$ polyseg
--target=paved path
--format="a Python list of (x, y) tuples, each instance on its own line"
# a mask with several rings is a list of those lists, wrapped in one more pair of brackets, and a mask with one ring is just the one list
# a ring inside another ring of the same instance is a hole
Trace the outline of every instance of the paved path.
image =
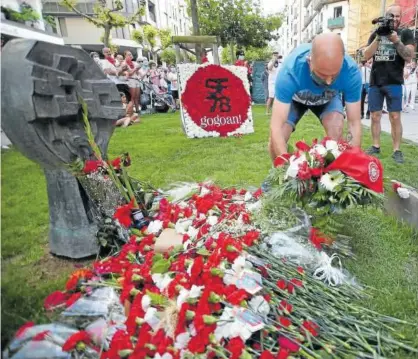
[[(401, 114), (401, 118), (403, 127), (403, 138), (410, 140), (418, 144), (418, 108), (416, 103), (416, 107), (414, 111), (410, 110), (410, 112)], [(390, 121), (388, 115), (384, 114), (382, 117), (382, 123), (381, 121), (382, 131), (390, 133), (391, 131)], [(370, 127), (371, 124), (371, 120), (367, 120), (363, 119), (362, 121), (363, 125)]]

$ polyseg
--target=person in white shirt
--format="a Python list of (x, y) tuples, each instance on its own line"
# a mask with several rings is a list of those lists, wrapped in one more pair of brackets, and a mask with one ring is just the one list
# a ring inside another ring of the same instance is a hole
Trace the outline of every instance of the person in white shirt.
[(282, 61), (282, 56), (279, 55), (277, 51), (274, 51), (272, 57), (272, 58), (268, 64), (267, 67), (269, 73), (268, 82), (268, 99), (266, 105), (266, 115), (269, 115), (273, 102), (273, 101), (275, 94), (275, 84), (278, 72), (279, 72)]
[(406, 111), (408, 107), (414, 110), (415, 108), (415, 100), (417, 88), (417, 84), (418, 80), (417, 77), (418, 75), (416, 63), (412, 61), (407, 65), (405, 66), (404, 75), (405, 83), (404, 81), (405, 87), (406, 97), (404, 109)]
[(174, 65), (170, 67), (170, 71), (167, 75), (167, 80), (171, 82), (171, 93), (174, 100), (175, 100), (176, 105), (177, 109), (179, 105), (179, 97), (178, 78), (176, 68)]
[[(361, 117), (363, 120), (364, 116), (364, 110), (365, 100), (369, 90), (370, 80), (371, 69), (370, 68), (369, 62), (363, 61), (362, 62), (359, 69), (361, 74), (362, 80), (361, 104)], [(370, 112), (371, 111), (367, 110), (366, 115), (366, 119), (370, 119)]]

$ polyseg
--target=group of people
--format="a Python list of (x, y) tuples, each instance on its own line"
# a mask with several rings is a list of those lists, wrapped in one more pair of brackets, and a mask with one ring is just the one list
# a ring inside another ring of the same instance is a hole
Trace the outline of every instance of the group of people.
[(97, 52), (92, 52), (90, 55), (103, 71), (120, 89), (127, 86), (130, 92), (126, 93), (123, 91), (120, 92), (122, 102), (126, 110), (125, 117), (116, 122), (117, 126), (126, 127), (135, 123), (140, 123), (141, 103), (140, 104), (141, 92), (147, 84), (151, 86), (154, 93), (158, 95), (165, 95), (170, 100), (166, 101), (174, 112), (178, 106), (179, 93), (178, 92), (178, 80), (176, 67), (173, 65), (168, 68), (163, 68), (153, 61), (149, 61), (144, 57), (138, 57), (135, 61), (131, 51), (127, 50), (123, 54), (113, 54), (109, 48), (102, 49), (103, 60)]
[[(405, 80), (416, 72), (416, 64), (412, 62), (415, 50), (415, 42), (412, 31), (406, 28), (400, 28), (401, 10), (400, 5), (391, 5), (386, 14), (394, 19), (394, 30), (389, 36), (379, 36), (375, 30), (368, 41), (369, 45), (363, 50), (363, 56), (366, 62), (373, 58), (368, 80), (362, 81), (362, 74), (353, 58), (345, 53), (344, 45), (339, 35), (332, 33), (325, 33), (316, 36), (311, 44), (304, 44), (295, 49), (282, 64), (275, 83), (275, 93), (271, 121), (269, 149), (273, 160), (287, 152), (287, 144), (291, 134), (306, 111), (311, 110), (319, 119), (329, 137), (338, 141), (343, 136), (344, 118), (347, 117), (349, 136), (351, 143), (354, 147), (361, 147), (362, 130), (361, 119), (362, 115), (361, 102), (362, 94), (368, 83), (368, 106), (371, 117), (371, 129), (373, 144), (366, 152), (372, 155), (381, 153), (380, 145), (381, 121), (383, 106), (385, 99), (391, 125), (393, 147), (392, 158), (397, 163), (404, 163), (403, 154), (400, 149), (402, 134), (401, 112), (402, 112), (403, 87)], [(412, 108), (415, 98), (408, 80), (404, 88), (411, 88), (411, 94), (406, 99)], [(345, 100), (345, 111), (344, 109), (342, 96)]]

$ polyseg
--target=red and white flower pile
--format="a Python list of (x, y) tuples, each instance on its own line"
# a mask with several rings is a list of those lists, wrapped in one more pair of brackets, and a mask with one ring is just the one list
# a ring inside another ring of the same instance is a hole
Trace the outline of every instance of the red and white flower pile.
[[(158, 213), (148, 227), (141, 230), (131, 229), (131, 238), (117, 255), (95, 262), (91, 270), (78, 270), (68, 279), (65, 291), (52, 293), (44, 302), (47, 310), (70, 305), (77, 298), (89, 296), (95, 288), (108, 285), (120, 290), (120, 302), (125, 307), (126, 324), (114, 333), (106, 346), (85, 330), (72, 334), (62, 345), (62, 349), (77, 357), (83, 353), (89, 357), (116, 359), (121, 358), (148, 358), (167, 359), (188, 358), (277, 359), (313, 357), (318, 358), (331, 354), (338, 356), (377, 351), (382, 347), (389, 351), (397, 348), (396, 341), (382, 335), (378, 317), (357, 307), (352, 301), (359, 293), (353, 288), (334, 290), (315, 279), (306, 269), (294, 265), (261, 250), (258, 244), (262, 239), (260, 233), (254, 225), (247, 207), (261, 195), (261, 191), (252, 193), (245, 190), (223, 189), (213, 185), (205, 184), (199, 186), (188, 200), (172, 203), (164, 198), (160, 200)], [(166, 228), (175, 230), (182, 243), (164, 253), (157, 253), (153, 248)], [(122, 225), (129, 229), (132, 203), (127, 211), (125, 207), (118, 208), (115, 215)], [(48, 340), (48, 334), (44, 333), (42, 340)], [(351, 345), (343, 345), (349, 339)]]

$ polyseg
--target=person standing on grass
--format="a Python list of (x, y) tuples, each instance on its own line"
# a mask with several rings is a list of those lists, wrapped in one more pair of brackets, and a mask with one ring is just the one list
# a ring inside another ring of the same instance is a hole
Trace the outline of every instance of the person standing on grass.
[(307, 110), (311, 110), (320, 120), (328, 136), (335, 140), (340, 140), (343, 134), (344, 122), (344, 114), (341, 97), (341, 93), (345, 94), (347, 117), (352, 138), (351, 142), (353, 146), (360, 147), (361, 143), (361, 93), (362, 85), (361, 76), (357, 64), (349, 55), (345, 54), (344, 45), (339, 35), (332, 33), (324, 33), (316, 36), (311, 44), (303, 44), (296, 48), (285, 60), (277, 77), (275, 87), (275, 96), (271, 121), (270, 132), (269, 151), (273, 161), (279, 156), (287, 152), (287, 144), (291, 134), (300, 120)]
[(373, 140), (373, 144), (367, 151), (367, 153), (374, 155), (381, 153), (380, 144), (381, 122), (383, 102), (386, 99), (391, 125), (391, 130), (393, 146), (393, 151), (392, 158), (398, 163), (404, 163), (403, 155), (400, 149), (402, 134), (401, 112), (402, 110), (402, 86), (404, 82), (403, 74), (405, 62), (411, 61), (414, 51), (414, 40), (412, 31), (408, 29), (403, 29), (399, 27), (401, 20), (401, 7), (398, 5), (393, 5), (388, 8), (386, 16), (393, 16), (394, 22), (394, 31), (388, 36), (380, 36), (375, 32), (370, 36), (368, 44), (363, 54), (366, 60), (374, 58), (371, 74), (369, 96), (369, 106), (371, 114), (371, 131)]
[[(360, 70), (362, 78), (362, 83), (361, 104), (361, 116), (362, 120), (364, 118), (364, 114), (365, 100), (369, 90), (370, 78), (371, 70), (366, 61), (362, 61), (362, 63), (360, 67)], [(370, 112), (368, 108), (366, 114), (366, 119), (370, 119)]]
[(269, 115), (271, 107), (273, 103), (274, 96), (275, 90), (275, 86), (277, 75), (279, 71), (282, 61), (282, 56), (279, 56), (278, 52), (276, 50), (272, 55), (272, 59), (268, 62), (267, 68), (269, 73), (268, 82), (268, 99), (266, 105), (266, 115)]

